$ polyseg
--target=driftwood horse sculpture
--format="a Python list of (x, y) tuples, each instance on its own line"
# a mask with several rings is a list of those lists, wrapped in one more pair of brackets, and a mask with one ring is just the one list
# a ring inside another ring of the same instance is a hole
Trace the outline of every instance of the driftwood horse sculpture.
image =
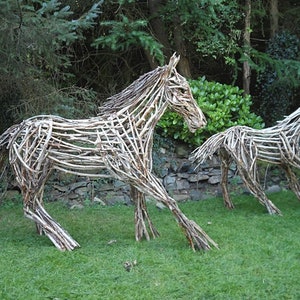
[(228, 208), (234, 208), (228, 192), (228, 172), (230, 164), (234, 161), (241, 177), (251, 193), (258, 199), (261, 204), (265, 206), (270, 214), (281, 214), (280, 210), (269, 200), (259, 182), (257, 174), (257, 160), (263, 161), (280, 166), (285, 172), (289, 182), (290, 187), (294, 192), (300, 201), (300, 185), (295, 174), (292, 169), (293, 167), (300, 169), (300, 107), (297, 110), (283, 120), (278, 122), (275, 126), (260, 130), (256, 130), (245, 126), (234, 126), (221, 133), (215, 134), (193, 152), (190, 159), (197, 162), (198, 166), (215, 153), (219, 152), (222, 173), (221, 184), (225, 206)]
[(152, 147), (154, 127), (167, 108), (181, 114), (184, 118), (192, 132), (206, 124), (205, 117), (192, 96), (190, 88), (185, 78), (178, 74), (175, 68), (180, 58), (173, 55), (168, 65), (156, 69), (142, 76), (123, 91), (112, 97), (101, 107), (98, 116), (90, 119), (71, 120), (56, 116), (46, 115), (33, 117), (9, 128), (0, 137), (0, 146), (4, 158), (4, 152), (9, 152), (9, 161), (12, 167), (23, 196), (25, 216), (31, 219), (35, 222), (40, 233), (45, 233), (59, 250), (71, 250), (80, 245), (44, 210), (42, 201), (45, 182), (53, 169), (89, 177), (116, 177), (129, 184), (131, 188), (131, 195), (136, 206), (135, 210), (136, 240), (140, 240), (144, 235), (148, 240), (150, 236), (157, 237), (158, 233), (151, 221), (146, 209), (144, 193), (148, 194), (164, 204), (171, 210), (189, 241), (192, 248), (209, 249), (211, 244), (217, 246), (196, 223), (186, 217), (180, 210), (174, 199), (170, 197), (158, 179), (151, 173), (152, 163)]

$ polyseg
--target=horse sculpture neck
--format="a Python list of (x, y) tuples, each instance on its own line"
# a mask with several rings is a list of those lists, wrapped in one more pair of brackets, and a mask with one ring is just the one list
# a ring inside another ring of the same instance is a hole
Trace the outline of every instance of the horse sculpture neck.
[(101, 107), (101, 111), (98, 116), (111, 119), (112, 114), (118, 119), (123, 120), (130, 116), (130, 122), (135, 124), (136, 130), (142, 130), (143, 134), (150, 131), (147, 129), (153, 129), (158, 121), (165, 111), (167, 107), (178, 114), (182, 115), (190, 131), (194, 133), (197, 129), (206, 125), (206, 120), (204, 115), (193, 97), (191, 90), (187, 81), (184, 77), (177, 73), (175, 67), (177, 62), (174, 56), (170, 60), (170, 64), (163, 67), (159, 67), (141, 77), (122, 92), (112, 97)]
[(99, 115), (104, 115), (107, 113), (122, 113), (127, 110), (134, 111), (138, 106), (142, 106), (147, 105), (150, 97), (152, 98), (152, 93), (158, 93), (158, 89), (159, 90), (164, 87), (164, 83), (165, 79), (164, 76), (167, 66), (159, 67), (152, 71), (145, 74), (139, 78), (121, 92), (108, 98), (106, 102), (100, 107), (101, 111), (100, 110)]
[[(168, 105), (167, 98), (168, 93), (167, 90), (168, 77), (166, 75), (168, 66), (160, 67), (142, 76), (123, 91), (109, 98), (100, 109), (98, 117), (106, 119), (115, 116), (123, 122), (130, 118), (130, 122), (134, 124), (136, 128), (145, 131), (155, 127), (156, 124), (165, 111)], [(172, 72), (176, 72), (176, 70), (172, 70)]]

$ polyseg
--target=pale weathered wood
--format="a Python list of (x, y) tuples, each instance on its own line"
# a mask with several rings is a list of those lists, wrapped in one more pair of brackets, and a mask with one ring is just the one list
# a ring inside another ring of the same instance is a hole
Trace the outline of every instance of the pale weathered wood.
[(155, 237), (159, 235), (152, 223), (147, 211), (144, 194), (149, 194), (166, 205), (172, 212), (185, 233), (192, 248), (210, 249), (210, 244), (217, 246), (196, 223), (190, 220), (181, 212), (176, 203), (168, 194), (158, 179), (151, 173), (152, 165), (152, 148), (154, 127), (167, 108), (181, 114), (192, 132), (206, 124), (204, 115), (193, 98), (190, 88), (186, 79), (176, 72), (175, 68), (180, 58), (173, 55), (168, 65), (156, 69), (142, 76), (123, 91), (107, 100), (96, 117), (87, 119), (71, 120), (56, 116), (42, 115), (33, 117), (11, 127), (0, 136), (0, 149), (9, 151), (9, 160), (23, 195), (25, 215), (36, 222), (38, 230), (45, 233), (59, 250), (70, 250), (79, 246), (61, 226), (50, 217), (42, 206), (43, 191), (46, 180), (53, 169), (88, 177), (116, 177), (131, 185), (131, 194), (135, 203), (136, 239)]
[(259, 130), (244, 126), (234, 126), (221, 133), (215, 134), (193, 152), (190, 159), (198, 164), (198, 166), (215, 153), (219, 151), (222, 173), (221, 184), (225, 206), (229, 208), (234, 208), (228, 192), (228, 180), (227, 175), (230, 163), (234, 161), (245, 184), (253, 195), (258, 198), (259, 202), (265, 206), (270, 214), (281, 214), (280, 210), (269, 200), (259, 182), (257, 174), (257, 161), (259, 160), (278, 165), (285, 171), (291, 188), (300, 200), (300, 185), (296, 176), (291, 167), (300, 168), (300, 107), (297, 110), (283, 120), (278, 122), (275, 126)]

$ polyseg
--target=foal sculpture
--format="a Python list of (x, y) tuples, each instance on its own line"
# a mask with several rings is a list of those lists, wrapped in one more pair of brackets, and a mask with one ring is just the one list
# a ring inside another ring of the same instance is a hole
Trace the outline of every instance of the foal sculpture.
[(140, 240), (144, 236), (148, 239), (158, 236), (158, 232), (153, 225), (147, 212), (144, 194), (148, 194), (164, 204), (170, 209), (182, 228), (190, 244), (193, 249), (210, 249), (210, 244), (217, 246), (195, 222), (189, 219), (182, 213), (174, 199), (169, 196), (157, 177), (151, 173), (152, 163), (152, 148), (154, 128), (157, 123), (167, 108), (172, 110), (182, 115), (192, 132), (206, 124), (204, 115), (193, 98), (188, 82), (175, 70), (179, 57), (173, 55), (168, 65), (156, 69), (142, 76), (123, 91), (107, 100), (96, 117), (88, 119), (73, 120), (55, 116), (47, 115), (35, 116), (9, 128), (0, 137), (0, 147), (3, 160), (7, 151), (9, 155), (9, 160), (22, 193), (24, 205), (24, 214), (35, 222), (40, 233), (45, 233), (59, 250), (71, 250), (80, 245), (46, 212), (43, 206), (43, 199), (44, 186), (52, 170), (57, 170), (90, 177), (113, 177), (118, 178), (129, 184), (131, 188), (131, 195), (135, 204), (135, 222), (136, 240)]
[(222, 173), (221, 184), (225, 206), (228, 208), (235, 208), (230, 198), (228, 190), (228, 172), (230, 164), (234, 161), (235, 162), (240, 175), (250, 192), (258, 199), (261, 204), (265, 206), (270, 214), (281, 214), (280, 210), (269, 200), (259, 182), (257, 174), (257, 160), (263, 161), (280, 166), (285, 172), (289, 182), (290, 187), (294, 192), (300, 201), (300, 185), (292, 167), (300, 169), (300, 108), (299, 108), (283, 120), (278, 122), (275, 126), (259, 130), (244, 126), (234, 126), (220, 133), (213, 135), (192, 153), (191, 160), (196, 161), (198, 165), (204, 162), (215, 153), (219, 151), (219, 155), (221, 162), (221, 169)]

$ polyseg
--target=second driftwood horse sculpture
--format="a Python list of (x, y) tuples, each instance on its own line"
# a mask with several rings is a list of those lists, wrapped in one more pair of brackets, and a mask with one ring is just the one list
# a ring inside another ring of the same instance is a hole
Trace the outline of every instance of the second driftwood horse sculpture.
[[(44, 186), (50, 173), (54, 169), (84, 176), (97, 177), (116, 177), (131, 185), (131, 194), (136, 206), (135, 212), (136, 234), (136, 239), (140, 240), (144, 235), (149, 240), (148, 226), (153, 237), (158, 235), (148, 215), (145, 203), (144, 193), (148, 194), (164, 204), (169, 208), (182, 228), (192, 248), (203, 249), (209, 249), (211, 244), (218, 247), (195, 222), (189, 219), (182, 213), (174, 199), (170, 197), (158, 179), (151, 173), (152, 163), (152, 148), (154, 127), (167, 108), (171, 109), (183, 116), (192, 132), (206, 124), (205, 117), (195, 101), (187, 81), (175, 69), (180, 58), (173, 55), (168, 65), (158, 68), (142, 76), (123, 91), (112, 97), (100, 108), (100, 112), (96, 118), (73, 120), (55, 116), (46, 115), (33, 117), (9, 128), (0, 137), (0, 147), (3, 159), (5, 151), (9, 153), (9, 161), (12, 167), (23, 196), (25, 216), (31, 219), (35, 222), (40, 233), (45, 233), (59, 250), (71, 250), (80, 245), (45, 211), (42, 201)], [(104, 174), (102, 170), (108, 170), (110, 174)]]
[(297, 110), (283, 120), (278, 122), (275, 126), (259, 130), (244, 126), (234, 126), (220, 133), (213, 135), (192, 153), (191, 160), (196, 162), (199, 165), (218, 151), (221, 162), (221, 169), (222, 173), (221, 184), (225, 206), (228, 208), (234, 208), (228, 192), (228, 174), (230, 163), (235, 162), (240, 175), (250, 192), (258, 199), (261, 204), (265, 206), (270, 214), (281, 214), (280, 210), (276, 207), (266, 195), (258, 180), (257, 171), (257, 160), (263, 161), (280, 166), (285, 172), (289, 182), (290, 187), (294, 192), (300, 201), (300, 185), (296, 176), (291, 167), (300, 169), (300, 107)]

